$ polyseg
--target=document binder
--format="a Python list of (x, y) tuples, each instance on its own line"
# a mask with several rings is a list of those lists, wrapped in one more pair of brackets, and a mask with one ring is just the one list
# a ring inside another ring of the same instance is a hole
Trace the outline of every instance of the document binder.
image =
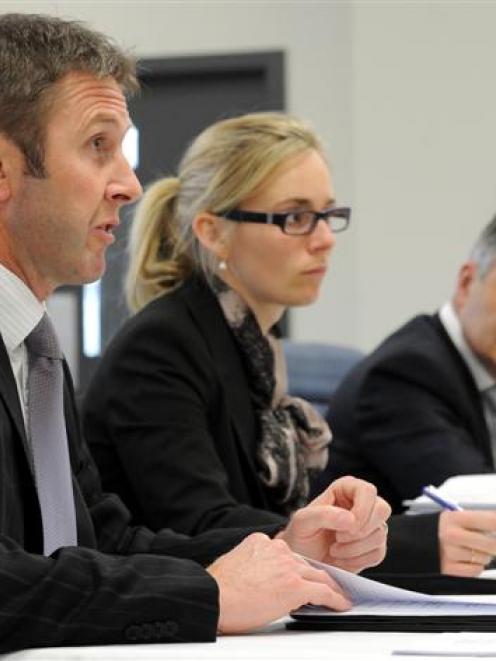
[(292, 630), (324, 630), (349, 631), (443, 632), (460, 632), (465, 631), (496, 632), (496, 616), (490, 615), (457, 615), (435, 616), (430, 615), (420, 616), (396, 616), (392, 615), (384, 616), (362, 615), (325, 615), (313, 616), (295, 613), (290, 616), (294, 619), (286, 624), (286, 628)]
[[(364, 631), (421, 631), (425, 632), (462, 631), (496, 632), (496, 582), (489, 579), (478, 579), (431, 575), (402, 575), (385, 575), (381, 577), (394, 580), (396, 586), (356, 575), (326, 564), (307, 559), (310, 564), (325, 571), (341, 586), (353, 603), (352, 610), (344, 612), (336, 612), (321, 606), (306, 605), (290, 613), (293, 620), (286, 625), (289, 629), (334, 630), (345, 631), (357, 630)], [(427, 590), (422, 592), (405, 589), (406, 586)]]

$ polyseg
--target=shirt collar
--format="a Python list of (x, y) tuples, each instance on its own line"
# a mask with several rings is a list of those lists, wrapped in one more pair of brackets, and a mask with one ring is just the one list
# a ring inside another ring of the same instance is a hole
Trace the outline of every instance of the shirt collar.
[(39, 322), (46, 310), (45, 305), (38, 300), (26, 284), (17, 276), (0, 263), (0, 332), (8, 352), (12, 352), (20, 345)]
[(464, 336), (460, 321), (455, 311), (451, 302), (446, 302), (442, 307), (439, 313), (440, 319), (444, 327), (450, 338), (464, 360), (469, 370), (473, 377), (477, 387), (480, 392), (487, 390), (496, 384), (496, 380), (485, 367), (469, 346)]

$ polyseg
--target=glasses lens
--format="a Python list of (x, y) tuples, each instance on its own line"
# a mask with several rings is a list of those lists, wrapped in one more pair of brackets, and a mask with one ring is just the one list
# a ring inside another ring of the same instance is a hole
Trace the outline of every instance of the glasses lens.
[(309, 233), (312, 231), (314, 224), (314, 214), (310, 211), (299, 211), (288, 214), (285, 220), (284, 231), (285, 233), (293, 235), (300, 235)]
[(343, 231), (348, 227), (349, 221), (349, 209), (336, 209), (331, 211), (328, 217), (328, 221), (331, 228), (333, 232), (337, 233)]

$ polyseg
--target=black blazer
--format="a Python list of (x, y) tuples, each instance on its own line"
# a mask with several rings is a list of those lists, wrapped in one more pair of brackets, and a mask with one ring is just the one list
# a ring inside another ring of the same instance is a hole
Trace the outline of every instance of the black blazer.
[[(193, 279), (174, 292), (157, 299), (128, 321), (112, 342), (101, 362), (86, 398), (85, 428), (106, 488), (119, 493), (133, 512), (136, 522), (143, 522), (155, 529), (168, 525), (183, 532), (194, 533), (212, 528), (285, 522), (258, 477), (255, 462), (255, 445), (258, 431), (242, 359), (216, 299), (203, 281)], [(437, 543), (437, 516), (427, 516), (410, 523), (397, 516), (390, 523), (390, 551), (378, 571), (415, 572), (440, 570)]]
[(458, 351), (452, 343), (437, 315), (422, 315), (414, 318), (389, 337), (371, 354), (355, 367), (333, 395), (329, 407), (328, 420), (334, 434), (326, 480), (350, 473), (374, 483), (397, 512), (402, 510), (402, 500), (416, 497), (427, 484), (438, 485), (453, 475), (494, 471), (489, 438), (480, 397), (472, 377)]
[(165, 530), (155, 535), (148, 529), (129, 526), (129, 513), (117, 496), (102, 493), (96, 468), (79, 433), (70, 374), (65, 364), (65, 412), (77, 515), (78, 547), (62, 548), (49, 557), (43, 557), (41, 516), (31, 467), (28, 458), (29, 451), (16, 385), (5, 346), (0, 340), (0, 653), (30, 647), (138, 642), (210, 641), (215, 639), (218, 615), (218, 585), (198, 563), (206, 565), (239, 542), (250, 530), (216, 531), (199, 536), (194, 539)]
[(258, 477), (255, 461), (255, 451), (258, 429), (241, 355), (215, 296), (201, 278), (192, 278), (178, 289), (153, 301), (127, 322), (111, 343), (101, 361), (86, 397), (84, 409), (84, 427), (105, 488), (117, 492), (128, 505), (137, 522), (143, 523), (155, 530), (167, 525), (180, 532), (194, 534), (213, 528), (280, 523), (285, 521)]

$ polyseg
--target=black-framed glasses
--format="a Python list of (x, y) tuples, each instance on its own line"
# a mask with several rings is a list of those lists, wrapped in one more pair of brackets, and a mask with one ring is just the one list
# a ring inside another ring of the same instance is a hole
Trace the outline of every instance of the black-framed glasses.
[(313, 232), (319, 220), (323, 220), (327, 222), (334, 233), (341, 232), (347, 229), (350, 222), (351, 212), (351, 208), (347, 207), (331, 207), (322, 211), (300, 210), (282, 213), (268, 213), (242, 210), (236, 209), (220, 214), (222, 218), (238, 222), (246, 222), (278, 225), (285, 234), (296, 236), (306, 235)]

